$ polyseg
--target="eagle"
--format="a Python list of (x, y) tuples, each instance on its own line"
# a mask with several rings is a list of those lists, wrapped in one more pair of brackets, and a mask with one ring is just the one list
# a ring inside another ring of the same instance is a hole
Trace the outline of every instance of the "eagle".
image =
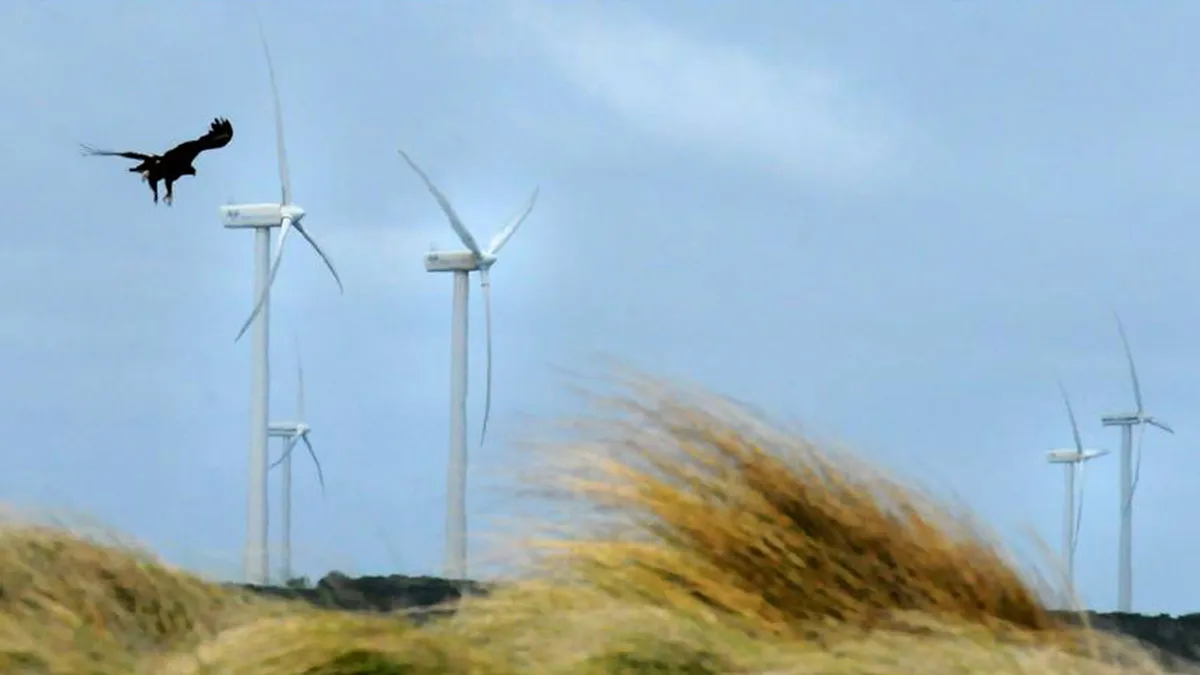
[(208, 132), (198, 138), (181, 143), (160, 155), (131, 152), (120, 152), (96, 149), (87, 145), (81, 145), (83, 154), (87, 156), (117, 156), (140, 161), (138, 165), (128, 168), (130, 172), (139, 173), (144, 181), (149, 183), (153, 193), (154, 204), (159, 202), (158, 184), (161, 180), (165, 185), (165, 203), (170, 206), (173, 201), (173, 183), (183, 176), (195, 176), (197, 172), (192, 163), (201, 152), (221, 148), (229, 144), (233, 136), (233, 127), (227, 118), (215, 118), (210, 125)]

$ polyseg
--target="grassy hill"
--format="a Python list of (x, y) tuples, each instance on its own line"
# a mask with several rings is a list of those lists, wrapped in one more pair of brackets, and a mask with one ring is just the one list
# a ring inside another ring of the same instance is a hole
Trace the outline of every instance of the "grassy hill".
[(1051, 612), (1042, 600), (1043, 583), (1025, 575), (967, 514), (947, 509), (843, 453), (830, 453), (725, 401), (638, 379), (628, 379), (623, 396), (597, 401), (597, 414), (572, 426), (570, 438), (549, 444), (530, 498), (553, 500), (561, 523), (524, 540), (522, 572), (503, 584), (458, 601), (457, 611), (436, 621), (415, 621), (398, 607), (427, 606), (460, 593), (460, 586), (438, 579), (328, 577), (311, 589), (251, 589), (219, 585), (160, 563), (148, 552), (47, 527), (15, 523), (0, 531), (0, 672), (108, 675), (327, 675), (425, 673), (518, 674), (683, 673), (925, 675), (960, 673), (1162, 673), (1168, 667), (1128, 639), (1089, 628), (1084, 618)]

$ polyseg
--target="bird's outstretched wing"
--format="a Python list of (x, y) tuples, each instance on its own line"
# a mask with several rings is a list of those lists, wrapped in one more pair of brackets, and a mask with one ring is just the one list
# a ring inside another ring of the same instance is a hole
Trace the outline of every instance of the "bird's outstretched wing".
[(196, 158), (200, 152), (221, 148), (229, 144), (233, 136), (233, 128), (230, 122), (224, 118), (216, 118), (211, 122), (209, 131), (199, 138), (181, 143), (163, 154), (164, 160), (168, 162), (179, 161), (189, 163)]
[(81, 144), (81, 153), (85, 156), (118, 156), (129, 159), (144, 161), (154, 159), (154, 156), (142, 153), (132, 152), (121, 152), (105, 150), (100, 150), (85, 144)]

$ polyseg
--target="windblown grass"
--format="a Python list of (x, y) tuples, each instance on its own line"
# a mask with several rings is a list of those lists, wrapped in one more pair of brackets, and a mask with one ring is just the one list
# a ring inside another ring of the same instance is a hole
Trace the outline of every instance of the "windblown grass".
[(532, 563), (523, 576), (487, 597), (466, 599), (456, 616), (418, 627), (399, 616), (353, 615), (248, 597), (162, 564), (145, 553), (39, 526), (13, 524), (0, 532), (0, 672), (113, 675), (327, 675), (423, 673), (519, 674), (722, 673), (869, 675), (967, 673), (1162, 673), (1146, 654), (1122, 642), (1058, 623), (1042, 603), (1036, 579), (1027, 578), (972, 518), (942, 506), (845, 454), (823, 452), (800, 434), (784, 432), (728, 401), (630, 377), (621, 396), (598, 400), (597, 416), (573, 424), (573, 438), (546, 446), (531, 486), (569, 526), (529, 541)]
[(572, 570), (583, 580), (617, 594), (743, 618), (769, 632), (787, 636), (802, 635), (812, 623), (829, 622), (871, 628), (898, 612), (916, 612), (949, 620), (1017, 628), (1040, 634), (1057, 628), (1034, 588), (1002, 553), (979, 534), (979, 524), (948, 511), (847, 454), (826, 454), (799, 435), (780, 433), (732, 402), (632, 379), (625, 396), (597, 401), (609, 414), (576, 423), (583, 439), (573, 454), (551, 447), (563, 461), (549, 463), (551, 472), (534, 480), (560, 508), (582, 509), (601, 518), (581, 514), (565, 538), (540, 542), (548, 570)]
[(19, 664), (37, 668), (37, 672), (72, 673), (90, 672), (95, 663), (131, 664), (135, 655), (184, 646), (221, 629), (223, 621), (252, 606), (264, 612), (270, 604), (255, 602), (186, 573), (155, 563), (149, 554), (126, 544), (32, 523), (9, 522), (0, 531), (0, 672), (11, 672)]

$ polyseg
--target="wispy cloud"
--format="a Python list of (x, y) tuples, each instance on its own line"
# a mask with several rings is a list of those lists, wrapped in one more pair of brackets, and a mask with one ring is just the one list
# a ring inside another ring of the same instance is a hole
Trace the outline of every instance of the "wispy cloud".
[(881, 125), (869, 122), (868, 106), (848, 93), (836, 73), (799, 63), (771, 63), (744, 46), (690, 36), (625, 7), (608, 4), (544, 3), (516, 0), (511, 4), (513, 19), (580, 93), (592, 97), (644, 131), (693, 147), (703, 147), (721, 154), (739, 153), (793, 173), (829, 180), (854, 180), (879, 170), (889, 158), (890, 140)]

